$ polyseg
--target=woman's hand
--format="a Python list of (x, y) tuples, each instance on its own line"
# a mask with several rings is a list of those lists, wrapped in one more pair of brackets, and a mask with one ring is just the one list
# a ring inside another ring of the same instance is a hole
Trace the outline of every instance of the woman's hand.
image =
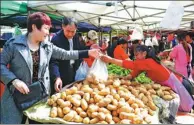
[(24, 94), (28, 94), (30, 92), (29, 89), (26, 84), (22, 81), (18, 79), (16, 79), (12, 81), (14, 87), (19, 91)]
[(101, 55), (100, 58), (100, 59), (106, 63), (110, 63), (112, 59), (110, 56), (105, 55)]

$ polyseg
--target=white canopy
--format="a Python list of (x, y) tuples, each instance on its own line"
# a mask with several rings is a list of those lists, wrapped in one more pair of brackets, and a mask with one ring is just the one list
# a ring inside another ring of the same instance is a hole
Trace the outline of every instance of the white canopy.
[[(74, 17), (78, 22), (81, 21), (88, 22), (95, 25), (95, 26), (99, 26), (99, 18), (100, 20), (100, 25), (103, 26), (110, 26), (114, 29), (122, 29), (127, 30), (127, 26), (130, 30), (131, 29), (137, 25), (141, 27), (145, 30), (158, 30), (162, 29), (159, 25), (161, 21), (165, 14), (166, 9), (167, 9), (171, 2), (172, 1), (126, 1), (122, 0), (124, 1), (28, 1), (28, 6), (34, 9), (52, 13), (60, 16), (66, 15), (64, 16)], [(182, 5), (184, 6), (184, 16), (183, 16), (181, 24), (180, 29), (189, 29), (191, 21), (194, 21), (194, 0), (189, 0), (191, 1), (178, 1)]]

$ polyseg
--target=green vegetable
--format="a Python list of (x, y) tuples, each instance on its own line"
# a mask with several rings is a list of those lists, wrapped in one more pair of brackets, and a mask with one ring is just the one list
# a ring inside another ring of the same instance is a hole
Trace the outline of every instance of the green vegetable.
[(148, 84), (146, 83), (151, 83), (152, 81), (150, 78), (146, 77), (146, 73), (144, 72), (143, 72), (139, 74), (134, 80), (139, 83)]
[(108, 73), (111, 74), (121, 76), (127, 76), (131, 71), (127, 69), (125, 69), (121, 67), (114, 64), (109, 64), (108, 67)]

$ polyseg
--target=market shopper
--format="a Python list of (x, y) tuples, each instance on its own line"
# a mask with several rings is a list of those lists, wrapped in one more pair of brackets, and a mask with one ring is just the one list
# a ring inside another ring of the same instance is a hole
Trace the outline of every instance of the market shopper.
[(142, 45), (138, 45), (135, 50), (135, 56), (136, 60), (135, 61), (123, 60), (125, 61), (115, 59), (105, 55), (101, 56), (101, 58), (104, 62), (111, 63), (121, 66), (125, 68), (133, 70), (133, 72), (126, 78), (131, 79), (133, 79), (134, 78), (143, 71), (145, 71), (146, 72), (148, 77), (154, 81), (161, 84), (161, 85), (168, 86), (177, 93), (180, 97), (180, 103), (179, 110), (182, 111), (189, 112), (192, 108), (194, 104), (194, 101), (188, 92), (185, 88), (181, 83), (179, 79), (171, 72), (162, 65), (161, 65), (159, 60), (146, 46)]
[(183, 34), (179, 34), (177, 37), (179, 44), (175, 46), (171, 52), (170, 51), (169, 57), (174, 60), (175, 64), (175, 71), (176, 71), (181, 74), (188, 78), (191, 74), (191, 71), (192, 67), (191, 69), (192, 53), (192, 47), (188, 44), (187, 43), (185, 40), (185, 38)]
[[(101, 49), (101, 47), (97, 44), (98, 36), (97, 32), (93, 30), (90, 30), (87, 35), (87, 39), (86, 46), (87, 46), (91, 49)], [(87, 64), (89, 68), (91, 67), (95, 59), (96, 58), (90, 57), (82, 59), (87, 63)]]
[[(66, 50), (77, 50), (90, 49), (87, 47), (83, 46), (79, 40), (79, 35), (75, 32), (77, 32), (77, 22), (73, 18), (65, 17), (64, 16), (62, 23), (62, 29), (59, 31), (55, 33), (51, 40), (52, 43), (58, 47), (59, 47)], [(51, 79), (51, 83), (60, 84), (63, 86), (67, 85), (75, 81), (74, 80), (74, 79), (76, 71), (83, 60), (60, 60), (52, 58), (51, 57), (50, 66), (50, 71)], [(51, 84), (51, 93), (55, 93), (54, 84)]]
[[(66, 60), (71, 59), (75, 59), (87, 57), (89, 56), (98, 57), (99, 53), (98, 50), (68, 51), (59, 48), (47, 41), (44, 41), (49, 34), (49, 30), (51, 26), (51, 21), (49, 17), (45, 14), (41, 12), (35, 12), (37, 13), (30, 14), (28, 18), (27, 25), (27, 34), (19, 36), (15, 38), (10, 39), (9, 41), (4, 44), (3, 50), (1, 54), (1, 64), (0, 62), (1, 79), (6, 86), (5, 91), (2, 97), (1, 102), (1, 123), (4, 124), (8, 123), (11, 124), (18, 124), (25, 123), (25, 119), (22, 123), (22, 118), (24, 118), (23, 112), (17, 108), (13, 98), (12, 92), (17, 90), (23, 94), (27, 94), (30, 92), (28, 86), (33, 83), (37, 81), (41, 76), (42, 72), (44, 73), (44, 84), (48, 93), (49, 93), (50, 87), (49, 75), (49, 71), (47, 67), (49, 61), (51, 57), (58, 59)], [(58, 90), (62, 87), (58, 84), (55, 84), (55, 88)], [(35, 121), (29, 120), (29, 123), (36, 123)], [(10, 64), (10, 68), (8, 70), (7, 65)], [(46, 72), (42, 71), (46, 68)]]

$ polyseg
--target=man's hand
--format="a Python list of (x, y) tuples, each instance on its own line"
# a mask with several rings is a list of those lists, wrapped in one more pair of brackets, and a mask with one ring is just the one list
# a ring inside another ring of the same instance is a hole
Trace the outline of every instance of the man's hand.
[(29, 93), (29, 89), (27, 85), (22, 81), (18, 79), (16, 79), (12, 81), (13, 85), (17, 90), (23, 94), (28, 94)]
[(59, 92), (62, 88), (62, 83), (63, 85), (61, 78), (59, 76), (57, 79), (56, 77), (55, 85), (54, 85), (56, 93), (57, 92)]
[(100, 54), (100, 50), (98, 49), (93, 49), (88, 51), (88, 55), (95, 58), (99, 58)]

